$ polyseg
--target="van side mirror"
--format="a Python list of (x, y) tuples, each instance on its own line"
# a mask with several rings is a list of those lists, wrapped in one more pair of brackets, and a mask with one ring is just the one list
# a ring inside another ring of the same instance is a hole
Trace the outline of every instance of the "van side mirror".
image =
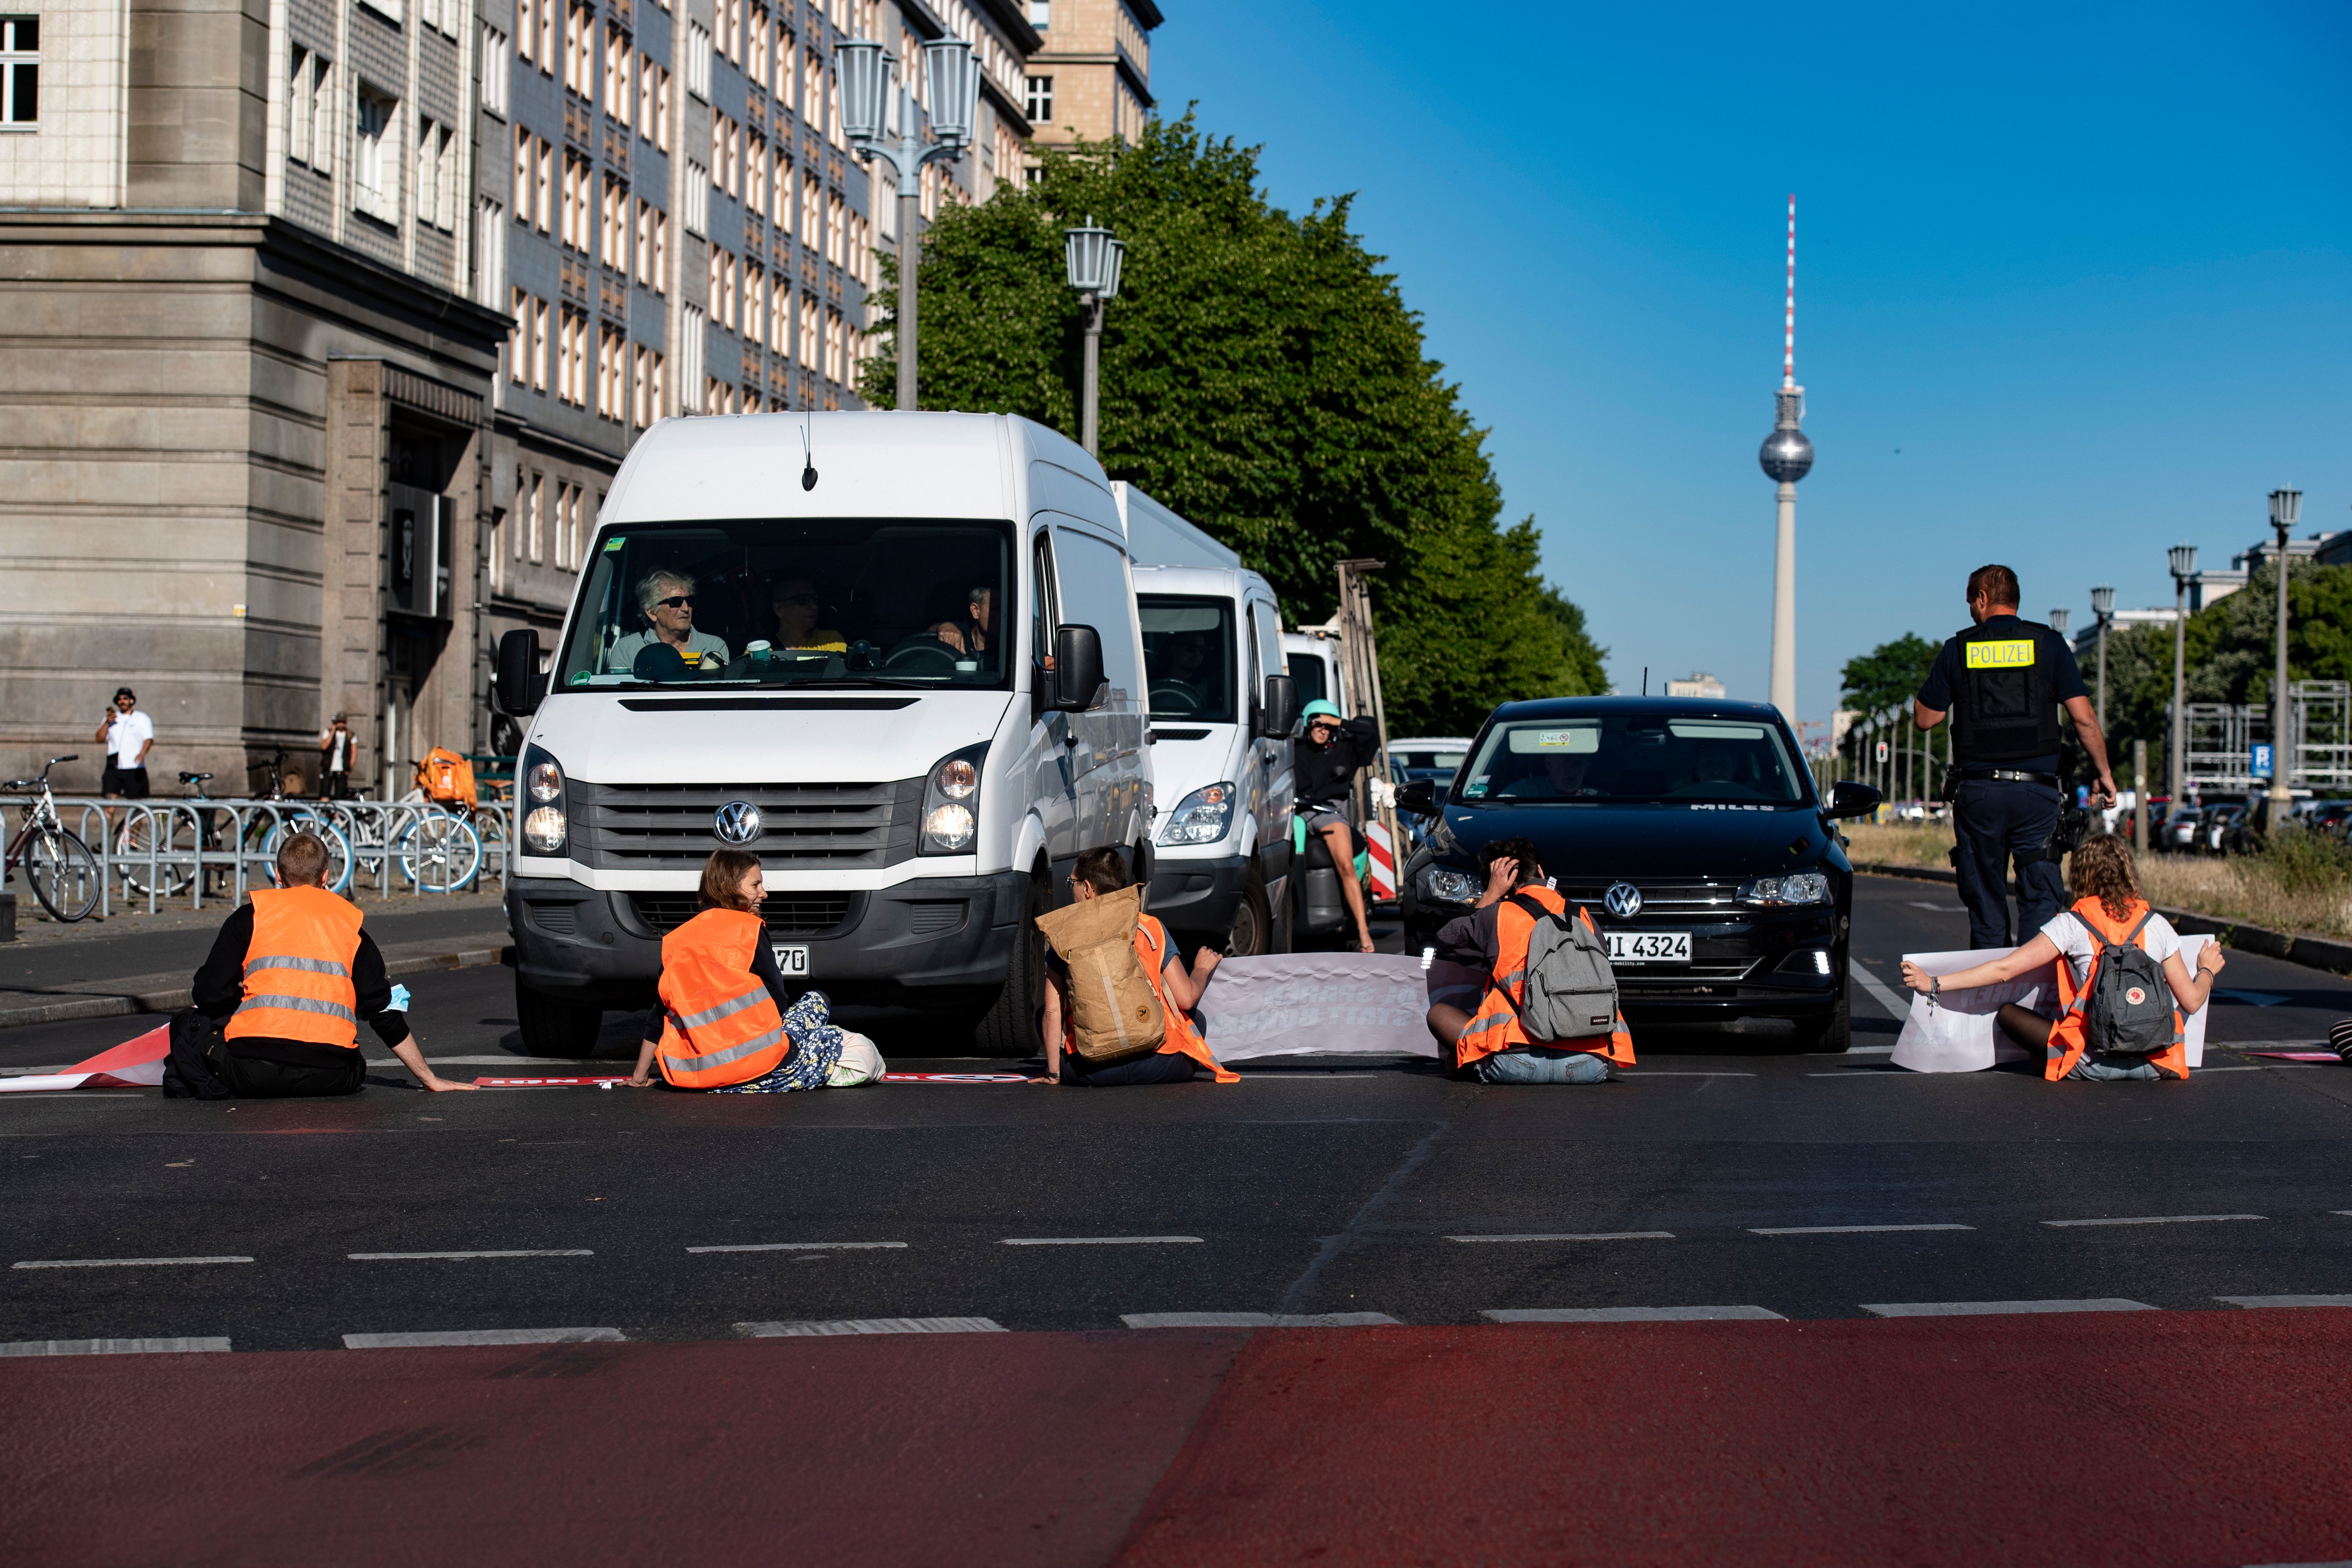
[(1396, 791), (1395, 802), (1398, 809), (1418, 815), (1433, 816), (1439, 811), (1434, 783), (1429, 780), (1414, 780), (1402, 784)]
[(544, 683), (539, 668), (541, 652), (537, 629), (524, 628), (507, 631), (499, 643), (492, 701), (499, 711), (509, 717), (525, 717), (535, 711), (544, 694)]
[(1832, 820), (1867, 816), (1875, 810), (1883, 799), (1881, 792), (1873, 786), (1851, 781), (1841, 781), (1833, 784), (1829, 803), (1822, 815)]
[(1105, 679), (1100, 634), (1091, 626), (1064, 625), (1055, 634), (1053, 708), (1074, 712), (1089, 710), (1097, 705)]
[(1263, 738), (1287, 739), (1297, 721), (1299, 704), (1295, 679), (1286, 674), (1265, 676), (1256, 733)]

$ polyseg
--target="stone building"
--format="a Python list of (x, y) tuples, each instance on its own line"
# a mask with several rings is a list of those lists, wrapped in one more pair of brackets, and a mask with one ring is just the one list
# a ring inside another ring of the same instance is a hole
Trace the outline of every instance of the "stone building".
[(1024, 106), (1037, 144), (1066, 147), (1077, 141), (1136, 141), (1155, 103), (1150, 89), (1150, 36), (1165, 19), (1152, 0), (1030, 0), (1026, 10), (1043, 42), (1028, 60)]

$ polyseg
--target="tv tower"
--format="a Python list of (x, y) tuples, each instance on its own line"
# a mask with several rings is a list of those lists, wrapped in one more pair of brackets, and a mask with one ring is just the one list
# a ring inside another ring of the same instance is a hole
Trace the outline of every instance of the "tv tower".
[(1769, 686), (1769, 700), (1793, 726), (1796, 721), (1795, 626), (1795, 484), (1809, 472), (1814, 458), (1811, 445), (1800, 427), (1803, 408), (1803, 388), (1795, 383), (1793, 374), (1795, 238), (1796, 232), (1795, 196), (1789, 196), (1783, 381), (1778, 392), (1776, 426), (1759, 448), (1759, 463), (1765, 474), (1778, 484), (1777, 530)]

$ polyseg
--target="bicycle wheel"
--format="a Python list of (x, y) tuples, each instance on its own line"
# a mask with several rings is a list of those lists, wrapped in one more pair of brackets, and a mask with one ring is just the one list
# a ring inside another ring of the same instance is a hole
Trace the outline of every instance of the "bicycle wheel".
[(100, 878), (96, 858), (79, 837), (61, 827), (36, 827), (27, 848), (26, 873), (37, 899), (54, 918), (68, 924), (86, 918), (97, 905)]
[(422, 891), (442, 893), (459, 891), (471, 884), (480, 869), (480, 839), (469, 825), (449, 814), (436, 811), (422, 816), (402, 831), (395, 844), (403, 874)]
[(347, 891), (352, 876), (352, 852), (347, 837), (331, 822), (308, 811), (285, 813), (267, 832), (262, 847), (274, 858), (286, 837), (307, 832), (320, 838), (328, 850), (329, 861), (323, 886), (339, 895)]
[[(173, 852), (168, 819), (142, 812), (129, 818), (116, 837), (114, 850), (124, 888), (130, 894), (145, 897), (150, 890), (148, 857), (152, 849), (160, 856)], [(186, 889), (193, 879), (192, 872), (175, 864), (158, 860), (153, 868), (154, 889), (163, 897), (173, 897)]]

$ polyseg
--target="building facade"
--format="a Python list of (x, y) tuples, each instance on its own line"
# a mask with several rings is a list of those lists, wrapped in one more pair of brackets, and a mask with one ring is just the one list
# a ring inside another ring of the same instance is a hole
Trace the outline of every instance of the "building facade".
[(1155, 104), (1150, 88), (1150, 36), (1165, 19), (1152, 0), (1028, 0), (1027, 16), (1042, 41), (1029, 59), (1023, 108), (1037, 144), (1066, 148), (1080, 141), (1136, 141)]

